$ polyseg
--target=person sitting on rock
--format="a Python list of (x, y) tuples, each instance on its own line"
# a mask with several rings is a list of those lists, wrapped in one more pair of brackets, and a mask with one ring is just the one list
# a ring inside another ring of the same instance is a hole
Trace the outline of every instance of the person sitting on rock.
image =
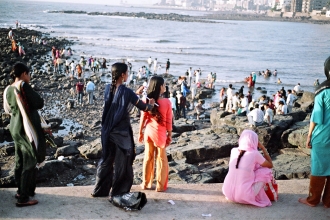
[(277, 109), (277, 114), (286, 115), (288, 113), (288, 109), (286, 103), (281, 100), (280, 102), (279, 100), (279, 105)]
[(261, 126), (263, 123), (264, 115), (263, 111), (259, 109), (259, 104), (255, 104), (255, 108), (247, 115), (249, 123), (252, 126), (250, 127), (254, 127)]
[(265, 113), (264, 118), (264, 120), (270, 127), (273, 120), (274, 114), (272, 109), (270, 108), (268, 103), (267, 103), (265, 104), (264, 105)]
[(198, 99), (198, 103), (195, 107), (195, 109), (197, 116), (197, 120), (201, 119), (200, 118), (200, 115), (204, 113), (205, 111), (204, 107), (203, 109), (204, 100), (200, 99), (199, 101)]
[[(264, 190), (264, 185), (272, 180), (272, 171), (271, 169), (273, 166), (271, 158), (266, 149), (258, 140), (258, 135), (254, 132), (250, 130), (244, 130), (239, 139), (239, 146), (231, 150), (229, 166), (229, 171), (223, 183), (222, 191), (226, 198), (231, 201), (244, 204), (249, 204), (261, 207), (272, 206), (271, 202)], [(259, 153), (258, 148), (262, 150), (263, 156)]]

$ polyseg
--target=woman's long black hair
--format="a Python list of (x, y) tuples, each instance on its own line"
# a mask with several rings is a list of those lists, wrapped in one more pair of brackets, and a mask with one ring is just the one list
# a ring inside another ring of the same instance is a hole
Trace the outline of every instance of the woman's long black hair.
[[(150, 79), (147, 93), (147, 97), (151, 99), (152, 97), (155, 101), (156, 104), (158, 100), (161, 95), (160, 93), (161, 89), (161, 85), (162, 87), (164, 84), (164, 80), (162, 77), (158, 76), (154, 76)], [(161, 124), (162, 122), (163, 124), (163, 117), (160, 113), (158, 108), (160, 107), (155, 105), (153, 109), (150, 112), (153, 117), (155, 117), (157, 122)]]
[(25, 71), (28, 75), (29, 71), (29, 69), (25, 64), (21, 63), (16, 63), (13, 67), (11, 73), (10, 71), (10, 76), (14, 81), (16, 77), (19, 78)]
[(128, 71), (128, 67), (125, 63), (121, 63), (117, 62), (118, 63), (113, 64), (111, 68), (112, 77), (112, 81), (111, 88), (110, 92), (114, 95), (114, 94), (116, 90), (116, 85), (117, 79), (118, 81), (122, 74), (122, 73), (126, 73), (127, 69)]
[(236, 167), (237, 170), (238, 168), (238, 166), (242, 156), (243, 156), (246, 151), (245, 150), (241, 150), (237, 160)]

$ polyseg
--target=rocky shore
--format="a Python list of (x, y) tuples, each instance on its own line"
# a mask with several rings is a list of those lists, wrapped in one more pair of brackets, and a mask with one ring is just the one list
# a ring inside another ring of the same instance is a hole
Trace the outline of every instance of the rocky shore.
[[(6, 37), (8, 29), (0, 29), (1, 44), (0, 49), (0, 108), (3, 109), (2, 104), (3, 89), (10, 83), (9, 74), (12, 65), (19, 60), (31, 66), (34, 74), (30, 84), (46, 99), (43, 114), (52, 126), (57, 148), (48, 147), (46, 165), (38, 171), (38, 186), (92, 185), (95, 181), (96, 166), (101, 154), (100, 132), (103, 101), (103, 93), (105, 84), (100, 78), (105, 77), (110, 77), (109, 69), (103, 74), (93, 74), (89, 69), (90, 78), (96, 85), (95, 97), (97, 98), (94, 105), (88, 105), (85, 97), (84, 106), (68, 105), (73, 98), (69, 90), (75, 86), (77, 79), (72, 80), (66, 75), (53, 76), (50, 53), (51, 46), (62, 47), (70, 45), (72, 43), (64, 39), (47, 38), (48, 45), (37, 45), (30, 43), (31, 35), (41, 36), (42, 33), (24, 29), (14, 30), (17, 39), (25, 45), (26, 57), (20, 57), (10, 50), (10, 42)], [(239, 117), (224, 111), (219, 107), (221, 103), (211, 103), (211, 109), (207, 109), (204, 120), (196, 120), (194, 112), (189, 110), (187, 119), (174, 120), (173, 140), (167, 151), (170, 168), (169, 175), (169, 183), (218, 183), (223, 181), (228, 169), (228, 164), (231, 148), (238, 146), (238, 137), (244, 129), (254, 129), (259, 135), (259, 139), (267, 148), (273, 158), (275, 178), (279, 179), (308, 178), (310, 171), (309, 151), (305, 149), (305, 139), (308, 131), (309, 117), (312, 109), (314, 94), (305, 91), (296, 103), (292, 113), (283, 116), (276, 115), (272, 126), (262, 126), (255, 128), (250, 128), (247, 124), (247, 117)], [(14, 186), (14, 146), (9, 131), (9, 116), (2, 112), (0, 123), (0, 160), (1, 170), (0, 187), (9, 187)], [(133, 112), (131, 118), (136, 146), (137, 155), (134, 164), (134, 184), (141, 184), (142, 164), (144, 153), (144, 145), (137, 142), (139, 121), (138, 112)], [(206, 99), (212, 97), (215, 91), (201, 87), (197, 92), (196, 99)], [(176, 77), (163, 75), (171, 91), (178, 90)], [(190, 95), (187, 101), (191, 101)], [(266, 88), (255, 88), (264, 90)]]

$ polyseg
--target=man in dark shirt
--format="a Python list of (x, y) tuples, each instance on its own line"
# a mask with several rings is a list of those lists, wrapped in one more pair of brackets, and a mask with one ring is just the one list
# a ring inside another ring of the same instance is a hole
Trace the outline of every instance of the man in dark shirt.
[[(186, 118), (186, 97), (182, 95), (180, 98), (180, 112), (182, 117), (183, 115), (183, 118)], [(180, 94), (182, 94), (181, 92)]]
[(84, 82), (83, 84), (82, 80), (79, 80), (79, 82), (77, 82), (76, 87), (77, 95), (77, 99), (78, 103), (82, 105), (82, 101), (84, 86)]
[(166, 74), (168, 74), (169, 73), (170, 63), (169, 59), (168, 58), (166, 65)]

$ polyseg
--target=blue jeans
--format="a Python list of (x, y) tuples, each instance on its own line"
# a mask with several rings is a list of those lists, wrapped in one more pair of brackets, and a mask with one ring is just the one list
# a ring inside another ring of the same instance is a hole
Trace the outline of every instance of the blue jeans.
[(83, 92), (78, 92), (77, 99), (78, 103), (82, 104), (83, 94)]

